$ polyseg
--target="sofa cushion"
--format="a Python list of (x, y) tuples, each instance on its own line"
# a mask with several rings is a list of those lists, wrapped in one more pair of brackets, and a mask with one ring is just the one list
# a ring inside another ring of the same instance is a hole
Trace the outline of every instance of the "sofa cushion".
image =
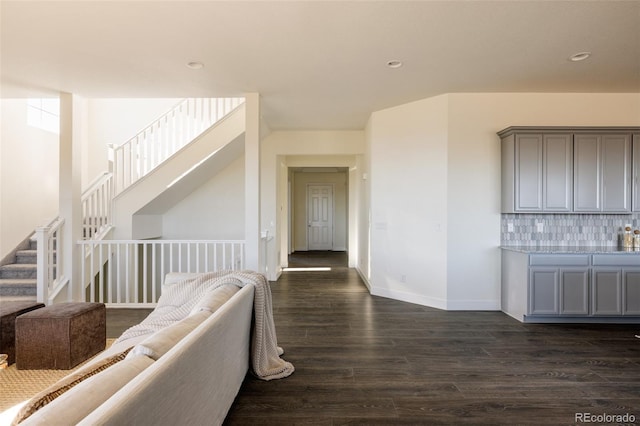
[(234, 284), (225, 284), (211, 291), (208, 291), (198, 302), (194, 307), (191, 312), (191, 315), (202, 311), (206, 311), (213, 313), (236, 293), (240, 290), (240, 287)]
[(153, 364), (153, 360), (144, 356), (138, 356), (125, 359), (76, 385), (73, 389), (63, 394), (36, 412), (22, 424), (26, 425), (73, 425), (79, 422), (107, 400), (142, 371)]
[(158, 360), (163, 355), (167, 352), (178, 342), (192, 331), (208, 317), (210, 316), (210, 312), (203, 311), (187, 317), (165, 328), (154, 333), (135, 346), (127, 356), (127, 358), (142, 355), (147, 356), (154, 360)]

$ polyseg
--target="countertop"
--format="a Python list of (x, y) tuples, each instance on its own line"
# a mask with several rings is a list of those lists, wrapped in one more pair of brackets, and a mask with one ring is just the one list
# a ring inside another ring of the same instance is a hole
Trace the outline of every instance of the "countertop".
[(636, 255), (640, 256), (640, 250), (626, 249), (616, 246), (548, 246), (544, 247), (536, 246), (501, 246), (501, 249), (530, 254), (613, 254)]

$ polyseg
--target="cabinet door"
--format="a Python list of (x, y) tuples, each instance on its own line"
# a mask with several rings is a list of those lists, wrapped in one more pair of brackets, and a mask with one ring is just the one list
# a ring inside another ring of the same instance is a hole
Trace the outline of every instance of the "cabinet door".
[(570, 134), (545, 134), (543, 137), (543, 210), (551, 212), (568, 212), (572, 210), (573, 178), (572, 180), (573, 148), (573, 136)]
[(575, 135), (574, 140), (574, 211), (579, 212), (587, 212), (600, 211), (602, 208), (600, 185), (601, 179), (601, 137), (598, 135)]
[(529, 315), (559, 315), (559, 286), (559, 268), (530, 268), (529, 291)]
[(589, 271), (586, 269), (572, 269), (562, 268), (560, 271), (560, 315), (589, 315)]
[(622, 303), (624, 315), (640, 315), (640, 268), (625, 268), (623, 271), (623, 301)]
[(592, 314), (597, 316), (600, 315), (622, 315), (622, 270), (610, 268), (594, 268), (592, 276)]
[(625, 134), (618, 135), (602, 135), (601, 149), (602, 153), (602, 210), (605, 212), (631, 212), (630, 181), (631, 177), (630, 168), (630, 161), (631, 149), (630, 136)]
[(542, 175), (543, 171), (542, 162), (543, 143), (541, 134), (536, 134), (532, 135), (516, 135), (515, 144), (515, 211), (526, 211), (531, 212), (542, 211), (542, 188), (543, 182)]
[(632, 151), (632, 210), (635, 212), (640, 211), (640, 134), (633, 134)]
[(610, 213), (631, 211), (630, 181), (631, 177), (631, 146), (629, 134), (579, 134), (574, 136), (574, 212), (605, 212)]

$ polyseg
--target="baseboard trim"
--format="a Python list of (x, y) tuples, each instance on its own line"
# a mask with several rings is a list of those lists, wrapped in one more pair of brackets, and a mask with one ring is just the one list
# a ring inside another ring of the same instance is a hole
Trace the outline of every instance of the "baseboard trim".
[(501, 311), (501, 304), (500, 300), (448, 300), (447, 303), (447, 310), (452, 311)]
[(372, 288), (370, 292), (373, 295), (401, 301), (442, 310), (447, 310), (447, 301), (443, 299), (428, 297), (412, 293), (389, 290), (390, 289)]

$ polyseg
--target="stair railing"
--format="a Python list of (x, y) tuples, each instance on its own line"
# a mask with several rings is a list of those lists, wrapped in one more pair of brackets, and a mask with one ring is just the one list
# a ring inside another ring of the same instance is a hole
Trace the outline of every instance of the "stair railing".
[(63, 268), (63, 254), (61, 250), (57, 250), (58, 247), (62, 247), (62, 243), (64, 223), (64, 219), (59, 216), (47, 225), (36, 229), (35, 233), (37, 244), (37, 264), (36, 293), (37, 301), (46, 304), (61, 290), (65, 287), (69, 280), (65, 276)]
[(244, 98), (189, 98), (182, 101), (167, 113), (149, 125), (132, 138), (123, 144), (118, 146), (110, 145), (114, 182), (113, 187), (115, 196), (144, 176), (215, 123), (220, 120), (244, 102)]
[[(110, 147), (111, 172), (102, 173), (83, 193), (81, 197), (83, 227), (82, 240), (97, 241), (103, 238), (112, 225), (112, 201), (115, 196), (144, 176), (213, 125), (244, 103), (244, 98), (189, 98), (182, 101), (169, 111), (122, 145)], [(35, 233), (38, 242), (37, 259), (37, 300), (46, 303), (69, 283), (62, 270), (62, 251), (55, 248), (61, 246), (62, 230), (64, 223), (63, 218), (57, 218), (46, 226), (37, 228)], [(85, 246), (86, 252), (92, 246)], [(89, 257), (90, 252), (84, 255)]]
[(112, 214), (113, 184), (113, 174), (110, 172), (106, 172), (96, 178), (94, 181), (84, 192), (81, 197), (82, 213), (83, 222), (82, 239), (91, 239), (98, 238), (108, 230), (111, 226), (112, 222), (111, 218)]

